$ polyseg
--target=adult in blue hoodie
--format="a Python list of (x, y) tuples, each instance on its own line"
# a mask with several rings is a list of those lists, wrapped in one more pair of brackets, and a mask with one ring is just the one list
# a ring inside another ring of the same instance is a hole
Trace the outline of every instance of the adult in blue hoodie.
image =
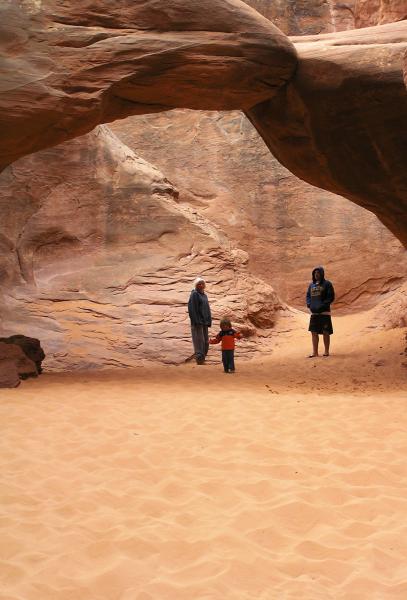
[(330, 336), (333, 332), (331, 316), (331, 304), (335, 298), (335, 294), (333, 286), (331, 282), (325, 278), (324, 268), (321, 265), (312, 270), (312, 282), (309, 284), (306, 296), (306, 304), (311, 313), (309, 329), (312, 335), (312, 343), (313, 351), (309, 358), (318, 357), (319, 335), (323, 334), (324, 348), (324, 352), (323, 356), (329, 356), (330, 340)]
[(188, 311), (191, 323), (191, 328), (192, 340), (197, 364), (204, 364), (209, 347), (209, 342), (208, 329), (211, 325), (212, 321), (210, 308), (208, 299), (205, 293), (205, 282), (202, 277), (197, 277), (194, 282), (194, 288), (191, 293), (188, 304)]

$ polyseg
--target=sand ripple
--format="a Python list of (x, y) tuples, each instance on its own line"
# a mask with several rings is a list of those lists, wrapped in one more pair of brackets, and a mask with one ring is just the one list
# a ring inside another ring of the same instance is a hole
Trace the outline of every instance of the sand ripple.
[(51, 375), (2, 394), (0, 413), (5, 426), (0, 441), (2, 487), (0, 561), (3, 600), (390, 600), (407, 598), (407, 491), (405, 394), (353, 396), (334, 393), (296, 394), (289, 391), (271, 395), (260, 377), (224, 378), (211, 366), (198, 387), (192, 368), (166, 370), (161, 374), (140, 371), (124, 379), (113, 374), (66, 377)]

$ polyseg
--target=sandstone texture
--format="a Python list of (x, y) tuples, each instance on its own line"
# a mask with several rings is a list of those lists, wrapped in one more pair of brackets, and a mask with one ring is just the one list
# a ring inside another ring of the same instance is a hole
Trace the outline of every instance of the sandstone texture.
[(27, 357), (21, 347), (16, 344), (7, 343), (0, 341), (0, 388), (16, 387), (20, 384), (20, 379), (25, 379), (28, 377), (35, 377), (38, 375), (35, 363)]
[(355, 27), (363, 27), (399, 21), (407, 19), (407, 4), (405, 0), (356, 0), (355, 9)]
[[(289, 170), (310, 183), (346, 197), (370, 210), (406, 245), (406, 158), (405, 137), (406, 107), (402, 68), (402, 58), (407, 45), (406, 22), (364, 29), (289, 40), (283, 33), (252, 8), (237, 0), (207, 0), (187, 6), (179, 0), (122, 1), (118, 3), (96, 0), (74, 5), (59, 0), (27, 1), (20, 5), (8, 1), (3, 4), (1, 17), (3, 54), (2, 92), (0, 98), (0, 162), (4, 165), (23, 155), (90, 131), (96, 125), (133, 114), (150, 113), (172, 108), (217, 109), (245, 109), (273, 153)], [(296, 2), (295, 13), (301, 13), (304, 3)], [(323, 13), (326, 7), (312, 3)]]
[(293, 38), (299, 55), (299, 67), (293, 80), (274, 98), (248, 111), (249, 117), (260, 133), (275, 157), (292, 172), (309, 183), (339, 194), (372, 211), (407, 246), (407, 113), (406, 90), (403, 80), (402, 63), (407, 44), (407, 21), (382, 26), (311, 37)]
[(9, 164), (21, 156), (45, 148), (90, 131), (97, 125), (130, 115), (155, 112), (177, 107), (200, 109), (233, 109), (248, 108), (269, 97), (290, 78), (296, 66), (296, 52), (288, 38), (265, 18), (239, 0), (205, 0), (187, 5), (182, 0), (123, 0), (113, 3), (109, 0), (89, 0), (79, 3), (67, 3), (62, 0), (30, 0), (20, 3), (7, 0), (0, 7), (0, 34), (2, 58), (0, 73), (0, 167)]
[(245, 0), (245, 3), (254, 8), (288, 35), (312, 35), (366, 27), (398, 21), (407, 19), (407, 5), (405, 0), (346, 0), (342, 2), (335, 0)]
[(137, 156), (105, 127), (100, 127), (91, 134), (20, 160), (4, 171), (0, 178), (0, 236), (3, 251), (0, 258), (2, 285), (0, 334), (6, 336), (18, 331), (39, 338), (47, 355), (45, 366), (47, 370), (126, 366), (133, 366), (147, 360), (179, 364), (193, 354), (186, 305), (195, 275), (204, 275), (214, 315), (214, 330), (218, 330), (218, 319), (226, 313), (250, 336), (240, 344), (243, 355), (250, 356), (262, 340), (266, 347), (281, 303), (272, 288), (248, 272), (248, 254), (229, 241), (225, 234), (193, 208), (180, 203), (177, 190), (159, 170)]
[[(406, 253), (371, 213), (375, 214), (405, 245), (407, 241), (406, 100), (402, 66), (406, 45), (406, 22), (320, 36), (316, 33), (350, 29), (363, 11), (363, 2), (249, 2), (208, 0), (187, 5), (179, 0), (89, 1), (74, 4), (59, 0), (3, 2), (0, 37), (4, 57), (0, 65), (0, 159), (4, 165), (14, 162), (0, 176), (0, 335), (22, 332), (42, 340), (47, 354), (46, 368), (51, 370), (111, 366), (134, 366), (144, 360), (179, 363), (192, 354), (185, 304), (195, 275), (205, 276), (215, 319), (226, 313), (251, 336), (241, 344), (243, 354), (270, 347), (275, 322), (284, 300), (301, 309), (311, 267), (323, 263), (338, 292), (337, 309), (360, 310), (385, 297), (389, 316), (383, 326), (403, 326), (404, 288), (396, 292), (406, 276)], [(81, 138), (97, 124), (142, 114), (138, 122), (118, 121), (113, 127), (126, 146), (104, 126)], [(184, 109), (244, 110), (268, 146), (264, 145), (242, 113), (191, 112)], [(390, 21), (390, 3), (381, 3), (371, 23)], [(312, 187), (295, 177), (272, 158), (267, 146), (291, 172), (325, 191)], [(332, 190), (354, 201), (355, 206), (331, 194)], [(288, 39), (285, 34), (312, 34)], [(47, 150), (16, 160), (43, 147)], [(72, 137), (76, 140), (50, 148)], [(180, 106), (180, 112), (163, 112)]]
[(375, 308), (374, 315), (374, 323), (379, 327), (383, 327), (387, 329), (398, 328), (407, 328), (407, 282), (404, 282), (402, 286), (399, 287), (396, 293), (385, 296), (378, 306)]
[(282, 301), (304, 310), (304, 295), (312, 267), (322, 263), (335, 284), (337, 296), (335, 311), (355, 311), (369, 308), (400, 286), (407, 276), (407, 253), (400, 242), (380, 223), (375, 215), (340, 197), (312, 186), (295, 177), (275, 160), (253, 127), (243, 114), (238, 112), (219, 113), (180, 110), (171, 112), (130, 118), (113, 123), (111, 127), (118, 137), (149, 162), (154, 162), (179, 189), (179, 202), (192, 207), (222, 230), (230, 241), (249, 254), (249, 271), (274, 287)]
[(245, 0), (245, 2), (267, 18), (288, 35), (313, 35), (355, 28), (355, 5), (358, 0), (349, 0), (345, 2), (339, 2), (335, 0)]

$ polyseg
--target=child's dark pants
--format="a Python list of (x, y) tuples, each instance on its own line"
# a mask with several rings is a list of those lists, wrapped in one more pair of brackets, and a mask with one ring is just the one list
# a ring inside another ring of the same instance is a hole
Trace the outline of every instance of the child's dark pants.
[(235, 371), (234, 356), (234, 350), (222, 350), (222, 360), (225, 372), (234, 371)]

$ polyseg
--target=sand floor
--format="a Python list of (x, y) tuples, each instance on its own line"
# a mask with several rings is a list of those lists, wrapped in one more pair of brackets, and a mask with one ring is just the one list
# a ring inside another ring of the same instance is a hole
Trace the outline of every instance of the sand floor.
[(3, 428), (0, 444), (1, 492), (0, 533), (0, 599), (5, 600), (374, 600), (407, 599), (407, 375), (404, 330), (360, 332), (360, 317), (337, 318), (331, 358), (305, 359), (309, 349), (309, 334), (295, 327), (279, 335), (273, 355), (247, 363), (237, 361), (238, 373), (226, 376), (219, 365), (143, 368), (128, 372), (50, 374), (24, 383), (15, 390), (0, 390), (0, 409)]

